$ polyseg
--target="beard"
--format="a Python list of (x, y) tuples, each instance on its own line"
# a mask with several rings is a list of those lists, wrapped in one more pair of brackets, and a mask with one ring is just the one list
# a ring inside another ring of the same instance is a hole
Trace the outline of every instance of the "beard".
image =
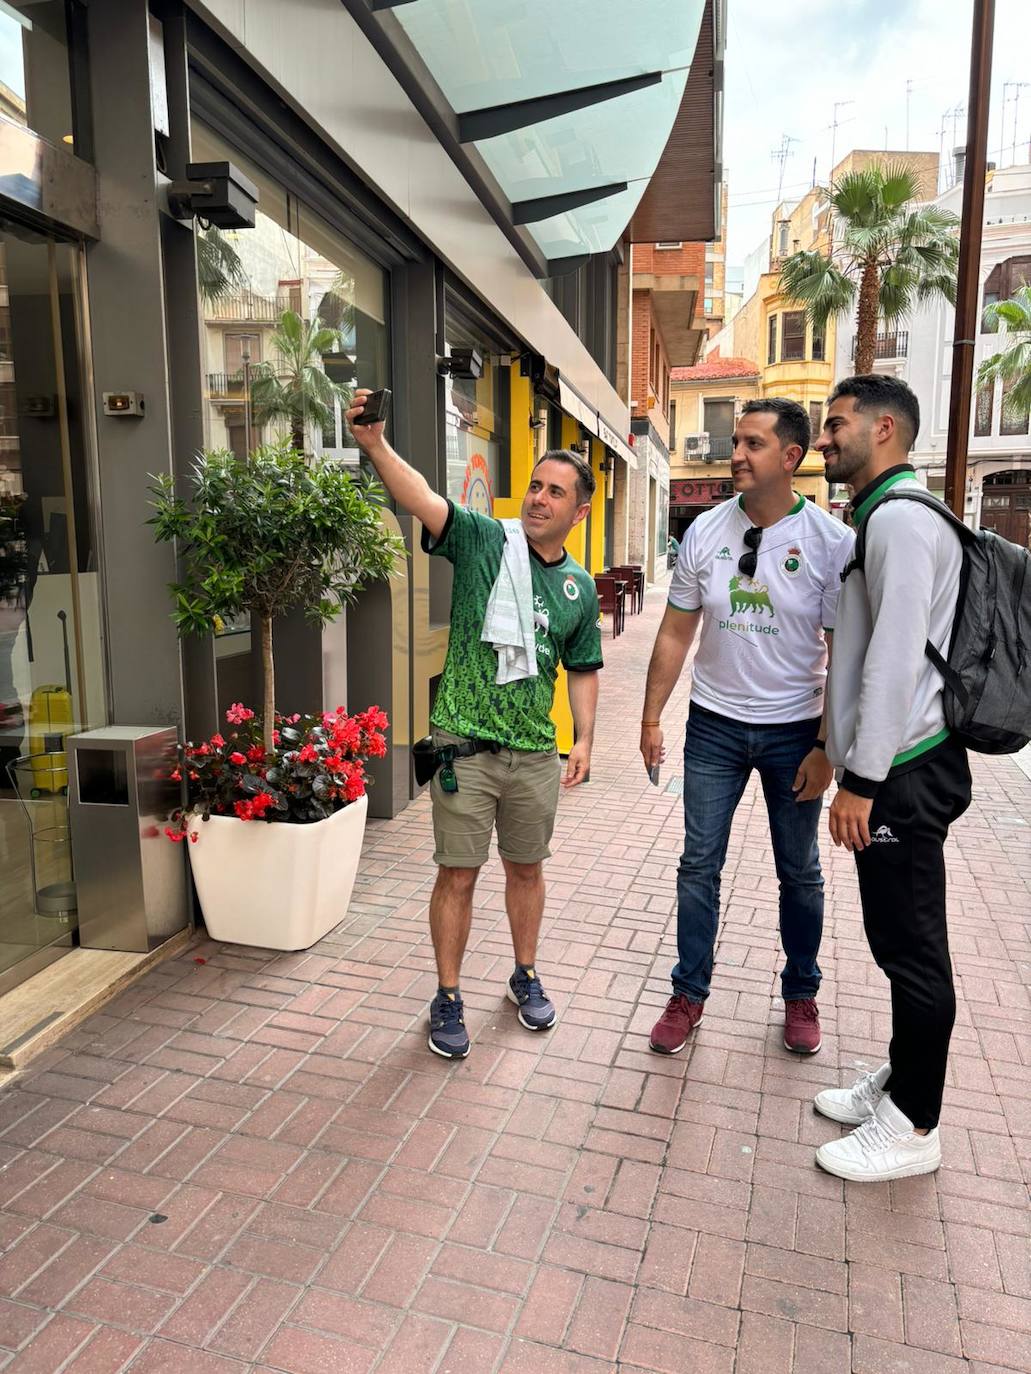
[(832, 461), (825, 459), (825, 478), (828, 483), (851, 484), (855, 476), (867, 466), (872, 452), (872, 444), (868, 436), (854, 438), (847, 446), (838, 448), (836, 458)]

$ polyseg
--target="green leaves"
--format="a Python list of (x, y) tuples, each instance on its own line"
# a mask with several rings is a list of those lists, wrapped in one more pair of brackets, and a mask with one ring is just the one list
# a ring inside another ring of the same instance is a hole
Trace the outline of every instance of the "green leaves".
[(802, 251), (795, 254), (785, 262), (781, 273), (780, 290), (792, 300), (805, 305), (812, 321), (819, 327), (824, 326), (833, 317), (851, 308), (857, 289), (856, 282), (842, 271), (833, 261), (817, 251)]
[[(825, 191), (835, 216), (832, 245), (825, 252), (812, 250), (795, 253), (782, 264), (779, 287), (784, 296), (806, 307), (807, 315), (816, 326), (824, 327), (832, 317), (857, 310), (857, 337), (872, 349), (879, 322), (893, 328), (911, 312), (916, 303), (941, 297), (954, 304), (958, 258), (958, 217), (933, 205), (913, 205), (921, 190), (918, 175), (908, 165), (901, 163), (863, 168), (847, 173)], [(869, 272), (877, 273), (876, 316), (873, 292), (858, 294), (858, 282)], [(857, 346), (857, 366), (862, 351)]]
[(1031, 285), (1023, 285), (1016, 290), (1010, 299), (987, 305), (984, 311), (984, 323), (989, 326), (1003, 323), (1006, 327), (1006, 347), (987, 358), (980, 365), (977, 377), (979, 387), (994, 387), (995, 381), (1001, 381), (1006, 389), (1004, 405), (1007, 415), (1016, 416), (1026, 415), (1031, 408)]
[(259, 364), (252, 369), (251, 396), (255, 421), (260, 424), (284, 419), (292, 428), (297, 447), (303, 447), (303, 436), (308, 425), (325, 428), (335, 423), (335, 407), (338, 403), (344, 410), (350, 403), (351, 389), (330, 379), (324, 369), (322, 356), (343, 350), (344, 340), (341, 331), (319, 319), (307, 321), (291, 309), (282, 313), (269, 342), (279, 362)]
[(155, 514), (150, 522), (159, 541), (178, 543), (181, 579), (172, 586), (174, 620), (181, 633), (210, 634), (215, 617), (227, 620), (245, 613), (273, 617), (300, 606), (320, 624), (330, 620), (352, 601), (365, 582), (391, 575), (404, 544), (381, 525), (382, 490), (366, 474), (354, 475), (330, 462), (309, 463), (284, 439), (261, 448), (245, 461), (224, 450), (201, 453), (192, 467), (189, 502), (178, 496), (168, 475), (155, 480), (152, 491)]

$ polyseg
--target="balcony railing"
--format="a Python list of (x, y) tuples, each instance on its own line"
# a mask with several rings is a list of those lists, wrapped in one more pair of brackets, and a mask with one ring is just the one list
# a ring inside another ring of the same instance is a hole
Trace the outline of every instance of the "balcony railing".
[[(904, 358), (908, 356), (908, 331), (896, 331), (891, 333), (877, 334), (875, 342), (875, 350), (874, 357), (878, 360)], [(856, 338), (852, 339), (852, 358), (854, 362), (856, 351)]]
[(708, 436), (699, 443), (701, 436), (693, 435), (685, 438), (683, 446), (683, 457), (685, 462), (708, 462), (728, 460), (732, 456), (734, 439), (730, 436)]
[(207, 392), (210, 400), (227, 400), (242, 401), (244, 394), (244, 382), (242, 370), (231, 374), (221, 373), (207, 374)]
[(209, 321), (258, 322), (276, 323), (285, 309), (289, 307), (289, 297), (268, 297), (249, 290), (244, 290), (224, 294), (204, 303), (203, 310), (205, 318)]

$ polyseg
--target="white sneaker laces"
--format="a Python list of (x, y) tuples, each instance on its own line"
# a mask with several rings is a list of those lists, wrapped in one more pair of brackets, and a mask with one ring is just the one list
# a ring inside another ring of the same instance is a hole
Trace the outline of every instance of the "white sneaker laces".
[(864, 1154), (873, 1154), (889, 1148), (898, 1143), (901, 1137), (899, 1133), (886, 1126), (878, 1117), (872, 1116), (859, 1126), (850, 1137), (860, 1148)]
[(883, 1091), (877, 1083), (875, 1073), (867, 1073), (860, 1078), (854, 1086), (852, 1091), (854, 1097), (875, 1107), (882, 1096)]

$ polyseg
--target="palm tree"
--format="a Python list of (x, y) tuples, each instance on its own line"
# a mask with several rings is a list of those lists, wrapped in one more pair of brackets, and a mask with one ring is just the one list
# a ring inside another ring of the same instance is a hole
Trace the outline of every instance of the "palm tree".
[(823, 329), (831, 318), (856, 311), (855, 372), (864, 374), (873, 370), (878, 322), (894, 327), (920, 302), (940, 297), (955, 304), (958, 253), (957, 216), (934, 205), (915, 205), (920, 189), (916, 172), (901, 163), (847, 172), (824, 192), (836, 218), (834, 241), (828, 251), (810, 250), (797, 251), (782, 264), (779, 287), (784, 296), (805, 306), (814, 328)]
[(210, 303), (233, 290), (243, 290), (248, 284), (248, 277), (237, 252), (216, 226), (196, 236), (199, 293), (205, 302)]
[(1019, 287), (1009, 299), (987, 305), (984, 310), (984, 328), (997, 328), (1000, 322), (1005, 323), (1007, 344), (1004, 350), (984, 359), (979, 368), (977, 380), (979, 388), (993, 388), (997, 379), (1010, 387), (1005, 393), (1006, 410), (1025, 416), (1031, 408), (1031, 283)]
[(351, 392), (347, 386), (332, 381), (324, 370), (323, 355), (340, 351), (344, 340), (339, 330), (326, 324), (319, 317), (309, 322), (289, 308), (283, 312), (270, 338), (271, 347), (279, 359), (278, 364), (259, 363), (252, 370), (251, 398), (255, 422), (260, 424), (283, 419), (290, 425), (293, 448), (299, 452), (304, 452), (306, 427), (310, 423), (324, 429), (334, 422), (336, 403), (345, 409), (350, 402)]

